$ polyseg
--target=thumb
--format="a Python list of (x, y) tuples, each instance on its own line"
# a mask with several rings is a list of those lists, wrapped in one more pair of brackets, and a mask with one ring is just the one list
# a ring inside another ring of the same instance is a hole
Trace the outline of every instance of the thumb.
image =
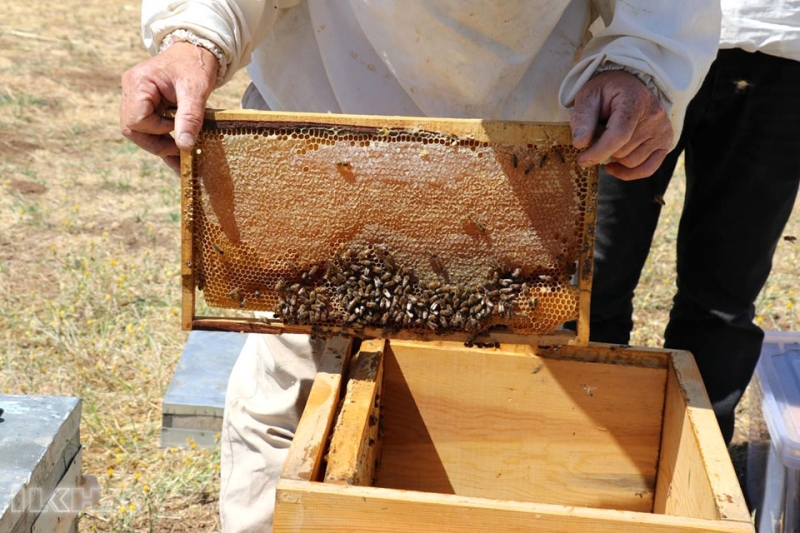
[(204, 115), (207, 96), (201, 91), (183, 88), (176, 88), (177, 104), (177, 111), (175, 117), (175, 136), (176, 144), (181, 151), (189, 151), (194, 145), (198, 134), (203, 124)]
[(572, 131), (572, 138), (573, 146), (578, 149), (583, 149), (590, 145), (592, 140), (600, 118), (602, 99), (599, 91), (589, 90), (588, 92), (585, 88), (578, 93), (575, 99), (575, 104), (572, 112), (570, 116), (570, 124)]

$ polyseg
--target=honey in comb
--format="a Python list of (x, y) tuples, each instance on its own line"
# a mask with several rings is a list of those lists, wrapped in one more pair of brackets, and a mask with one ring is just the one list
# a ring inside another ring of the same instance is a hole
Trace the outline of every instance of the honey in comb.
[(192, 176), (190, 220), (194, 237), (195, 274), (208, 306), (273, 311), (287, 324), (382, 329), (388, 334), (403, 329), (443, 333), (454, 331), (478, 332), (501, 325), (521, 334), (545, 334), (577, 316), (578, 289), (569, 282), (581, 247), (589, 173), (575, 164), (575, 149), (546, 140), (526, 145), (494, 143), (421, 130), (310, 125), (223, 126), (200, 132)]

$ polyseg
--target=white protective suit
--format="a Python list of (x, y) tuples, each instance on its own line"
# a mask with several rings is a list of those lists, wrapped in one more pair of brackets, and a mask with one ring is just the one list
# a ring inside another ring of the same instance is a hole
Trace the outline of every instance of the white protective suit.
[(800, 62), (800, 0), (785, 0), (778, 2), (771, 0), (721, 0), (722, 16), (720, 48), (725, 49), (739, 48), (749, 53), (758, 52)]
[[(638, 76), (658, 95), (668, 112), (677, 143), (686, 107), (698, 88), (717, 52), (721, 8), (716, 0), (300, 0), (143, 0), (143, 39), (153, 55), (175, 40), (187, 40), (208, 48), (221, 60), (219, 85), (245, 65), (265, 105), (273, 110), (543, 121), (564, 121), (579, 89), (599, 70), (623, 68)], [(298, 335), (268, 336), (250, 335), (230, 378), (223, 428), (221, 514), (224, 531), (270, 531), (276, 483), (325, 342)]]

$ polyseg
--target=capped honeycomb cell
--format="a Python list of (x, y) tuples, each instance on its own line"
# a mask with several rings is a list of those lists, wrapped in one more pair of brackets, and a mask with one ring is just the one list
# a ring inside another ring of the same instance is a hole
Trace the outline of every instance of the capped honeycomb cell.
[[(459, 331), (476, 334), (502, 326), (519, 334), (546, 334), (578, 316), (579, 289), (573, 282), (580, 259), (587, 256), (593, 217), (586, 217), (597, 197), (596, 171), (578, 167), (566, 125), (489, 124), (478, 121), (457, 121), (455, 129), (445, 121), (350, 116), (349, 122), (333, 115), (314, 115), (304, 121), (286, 121), (283, 115), (252, 113), (243, 118), (207, 120), (192, 153), (183, 231), (191, 237), (191, 266), (194, 283), (210, 307), (274, 312), (283, 324), (330, 328), (379, 329), (388, 337), (403, 329), (440, 334)], [(576, 275), (590, 277), (591, 263)]]

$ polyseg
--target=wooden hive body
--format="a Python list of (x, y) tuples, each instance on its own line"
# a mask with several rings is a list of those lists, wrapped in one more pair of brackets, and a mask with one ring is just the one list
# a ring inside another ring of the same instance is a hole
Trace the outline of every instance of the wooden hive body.
[(587, 346), (503, 344), (495, 348), (466, 348), (456, 343), (366, 340), (347, 367), (348, 339), (338, 339), (315, 383), (278, 486), (274, 531), (453, 532), (515, 531), (564, 532), (754, 532), (746, 505), (692, 356), (688, 352), (616, 347), (591, 343)]

